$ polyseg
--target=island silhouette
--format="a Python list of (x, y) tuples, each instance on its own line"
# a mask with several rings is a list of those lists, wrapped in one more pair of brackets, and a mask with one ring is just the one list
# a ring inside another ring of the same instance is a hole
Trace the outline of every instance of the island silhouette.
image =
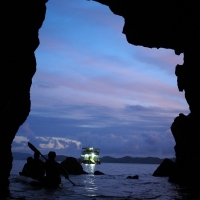
[[(135, 163), (140, 164), (161, 164), (163, 162), (164, 158), (152, 157), (137, 157), (125, 156), (118, 158), (113, 157), (109, 156), (104, 156), (99, 158), (102, 164), (105, 163), (125, 163), (134, 164)], [(28, 156), (29, 157), (34, 155), (27, 153), (16, 152), (13, 152), (13, 159), (16, 160), (26, 160)], [(56, 158), (57, 161), (61, 161), (65, 160), (68, 156), (62, 155), (57, 155)], [(169, 158), (173, 161), (175, 161), (175, 158)], [(49, 156), (45, 155), (43, 155), (47, 158)], [(80, 158), (76, 158), (77, 160)]]

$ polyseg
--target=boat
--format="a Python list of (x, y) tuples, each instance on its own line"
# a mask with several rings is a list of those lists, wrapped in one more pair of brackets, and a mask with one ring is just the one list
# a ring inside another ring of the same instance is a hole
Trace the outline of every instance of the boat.
[[(37, 179), (27, 176), (25, 176), (21, 173), (18, 174), (20, 175), (16, 177), (16, 180), (19, 182), (21, 182), (29, 185), (33, 187), (39, 187), (43, 188), (41, 187), (46, 187), (48, 188), (44, 181), (40, 181)], [(63, 183), (61, 183), (57, 186), (59, 187), (63, 187)]]
[(16, 177), (17, 181), (27, 184), (28, 184), (32, 186), (37, 187), (41, 186), (41, 185), (38, 179), (35, 179), (31, 177), (27, 176), (25, 176), (21, 173), (18, 174), (20, 175)]
[(80, 159), (80, 163), (83, 164), (100, 164), (100, 160), (99, 156), (100, 150), (99, 148), (89, 147), (83, 147), (82, 150)]

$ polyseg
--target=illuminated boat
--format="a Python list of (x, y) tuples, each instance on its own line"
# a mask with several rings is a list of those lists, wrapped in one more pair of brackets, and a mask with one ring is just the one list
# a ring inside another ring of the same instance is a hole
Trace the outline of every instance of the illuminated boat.
[(82, 149), (80, 161), (81, 164), (100, 164), (100, 161), (99, 156), (100, 150), (99, 148), (89, 147), (86, 147), (82, 148)]

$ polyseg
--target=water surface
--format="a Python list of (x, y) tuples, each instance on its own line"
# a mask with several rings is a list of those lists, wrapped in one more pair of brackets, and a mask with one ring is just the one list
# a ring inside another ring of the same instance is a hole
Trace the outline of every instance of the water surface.
[[(66, 179), (62, 178), (63, 187), (55, 190), (41, 189), (42, 188), (33, 187), (27, 183), (20, 181), (18, 174), (21, 170), (25, 162), (24, 160), (14, 160), (10, 178), (10, 187), (12, 195), (20, 197), (24, 197), (24, 199), (41, 200), (45, 200), (49, 199), (54, 200), (76, 199), (85, 200), (90, 199), (94, 200), (119, 199), (128, 199), (132, 200), (151, 199), (171, 200), (174, 199), (178, 200), (187, 199), (187, 193), (183, 192), (180, 187), (175, 184), (172, 184), (167, 181), (167, 178), (153, 177), (152, 175), (155, 170), (158, 166), (154, 164), (129, 164), (107, 163), (103, 163), (99, 165), (82, 165), (85, 171), (89, 172), (89, 174), (79, 175), (70, 175), (70, 179), (79, 186), (74, 186)], [(125, 178), (130, 175), (138, 175), (140, 179), (127, 179)], [(104, 175), (93, 175), (93, 172), (98, 170), (106, 174)]]

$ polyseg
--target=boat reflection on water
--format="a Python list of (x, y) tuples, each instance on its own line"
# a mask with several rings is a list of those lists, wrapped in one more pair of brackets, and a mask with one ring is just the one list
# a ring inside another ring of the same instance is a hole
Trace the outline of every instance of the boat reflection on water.
[(86, 171), (90, 174), (94, 174), (95, 168), (95, 164), (85, 164), (84, 169)]
[(96, 181), (94, 173), (95, 169), (95, 166), (97, 165), (93, 164), (84, 164), (84, 170), (88, 172), (89, 174), (86, 176), (85, 177), (84, 181), (86, 193), (87, 193), (87, 196), (92, 197), (96, 197), (98, 192), (98, 184), (96, 183), (97, 179)]

